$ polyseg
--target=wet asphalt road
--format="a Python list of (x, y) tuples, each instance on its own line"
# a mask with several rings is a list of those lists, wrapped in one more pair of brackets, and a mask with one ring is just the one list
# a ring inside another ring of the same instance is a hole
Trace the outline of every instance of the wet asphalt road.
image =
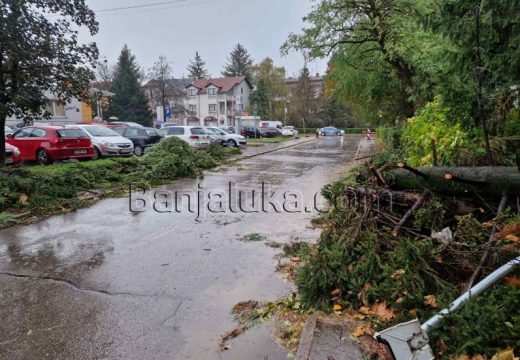
[[(316, 211), (278, 212), (267, 201), (267, 212), (245, 213), (229, 207), (227, 199), (212, 207), (222, 212), (203, 212), (200, 216), (187, 210), (187, 199), (183, 203), (185, 212), (160, 213), (152, 209), (135, 213), (129, 212), (129, 198), (104, 200), (87, 209), (43, 221), (34, 225), (15, 227), (0, 232), (0, 359), (286, 359), (286, 352), (271, 339), (269, 326), (255, 328), (231, 342), (231, 351), (218, 353), (219, 337), (235, 327), (230, 311), (237, 302), (248, 300), (272, 300), (287, 295), (293, 286), (275, 273), (277, 250), (270, 248), (262, 241), (241, 241), (247, 234), (259, 234), (271, 241), (316, 240), (320, 232), (309, 227), (311, 219), (317, 215)], [(165, 191), (225, 193), (231, 181), (244, 191), (260, 190), (263, 181), (275, 192), (299, 192), (300, 200), (310, 209), (322, 186), (339, 178), (345, 173), (358, 145), (358, 135), (341, 138), (326, 138), (249, 159), (208, 172), (202, 180), (185, 179), (160, 189)], [(258, 152), (259, 148), (246, 150), (246, 155)], [(292, 211), (303, 210), (295, 205), (288, 208)], [(238, 197), (232, 194), (230, 203), (236, 202)], [(245, 210), (259, 209), (257, 204)]]

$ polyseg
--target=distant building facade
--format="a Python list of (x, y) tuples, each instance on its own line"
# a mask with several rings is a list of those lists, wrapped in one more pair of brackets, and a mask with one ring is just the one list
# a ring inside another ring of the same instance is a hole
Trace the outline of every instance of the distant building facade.
[[(313, 90), (316, 99), (320, 98), (323, 94), (324, 90), (324, 78), (318, 72), (315, 76), (311, 76), (310, 81), (311, 79), (311, 86)], [(295, 92), (298, 85), (298, 78), (290, 77), (285, 79), (285, 83), (288, 89), (288, 98), (291, 98)]]
[(185, 87), (185, 93), (183, 106), (186, 111), (182, 123), (184, 125), (189, 125), (212, 126), (218, 125), (223, 126), (236, 126), (236, 118), (248, 109), (249, 105), (251, 92), (253, 91), (253, 87), (250, 81), (245, 77), (228, 77), (212, 79), (202, 79), (196, 80)]
[[(171, 116), (169, 121), (180, 123), (185, 117), (186, 110), (184, 107), (185, 89), (192, 81), (189, 79), (170, 79), (166, 81), (166, 87), (165, 98), (169, 108)], [(145, 92), (149, 102), (150, 107), (155, 113), (158, 107), (162, 105), (160, 86), (160, 82), (157, 80), (151, 80), (144, 85)]]

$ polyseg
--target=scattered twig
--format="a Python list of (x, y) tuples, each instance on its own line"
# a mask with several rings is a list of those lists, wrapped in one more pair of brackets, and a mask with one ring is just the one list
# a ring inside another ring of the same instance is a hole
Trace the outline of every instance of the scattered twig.
[[(486, 245), (484, 253), (476, 269), (472, 275), (466, 287), (466, 291), (467, 290), (471, 289), (475, 281), (480, 275), (491, 253), (491, 251), (497, 241), (495, 234), (497, 229), (497, 225), (496, 220), (490, 234), (489, 240)], [(500, 202), (496, 215), (495, 220), (497, 219), (504, 209), (507, 203), (507, 199), (508, 199), (507, 195), (503, 195)]]
[(404, 169), (409, 171), (412, 173), (425, 179), (429, 178), (428, 177), (426, 174), (414, 168), (409, 166), (405, 163), (403, 162), (399, 162), (397, 165), (398, 168)]
[(403, 226), (413, 214), (416, 211), (421, 207), (429, 193), (429, 190), (424, 190), (420, 197), (417, 200), (413, 206), (407, 211), (403, 217), (395, 227), (393, 231), (392, 232), (392, 236), (394, 237), (398, 237), (399, 235), (400, 230)]

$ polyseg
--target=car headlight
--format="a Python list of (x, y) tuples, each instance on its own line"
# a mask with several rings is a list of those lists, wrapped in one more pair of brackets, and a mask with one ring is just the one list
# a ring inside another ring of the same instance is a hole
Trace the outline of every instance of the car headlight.
[(14, 151), (14, 155), (16, 156), (20, 156), (21, 154), (20, 150), (17, 148), (15, 148)]
[(116, 145), (112, 143), (106, 141), (102, 141), (102, 144), (108, 147), (116, 147)]
[(240, 135), (239, 140), (245, 140), (245, 137), (241, 136)]

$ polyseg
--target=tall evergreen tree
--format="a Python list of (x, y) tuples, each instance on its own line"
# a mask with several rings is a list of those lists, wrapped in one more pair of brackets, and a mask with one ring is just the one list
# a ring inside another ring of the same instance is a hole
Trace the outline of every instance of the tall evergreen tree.
[(197, 50), (194, 60), (190, 60), (187, 70), (189, 74), (189, 78), (193, 80), (201, 79), (205, 79), (209, 78), (209, 76), (208, 72), (205, 68), (206, 63), (203, 61)]
[(129, 49), (126, 44), (122, 50), (115, 70), (112, 91), (116, 94), (111, 100), (109, 110), (109, 115), (118, 117), (121, 121), (130, 121), (139, 123), (145, 125), (150, 125), (152, 116), (146, 96), (141, 84), (142, 77), (140, 68), (136, 62), (135, 56), (131, 54)]
[(304, 126), (308, 125), (311, 119), (314, 109), (315, 99), (315, 95), (312, 87), (310, 73), (306, 64), (301, 71), (295, 93), (296, 110)]
[(251, 94), (250, 99), (251, 106), (254, 107), (255, 103), (257, 105), (258, 113), (254, 115), (260, 116), (260, 118), (266, 120), (271, 119), (272, 107), (271, 97), (269, 91), (269, 85), (265, 79), (261, 77), (257, 83), (256, 90)]
[(239, 43), (237, 43), (228, 58), (228, 64), (224, 68), (222, 75), (228, 77), (242, 76), (246, 76), (250, 77), (249, 71), (249, 67), (254, 63), (248, 52), (246, 48)]

